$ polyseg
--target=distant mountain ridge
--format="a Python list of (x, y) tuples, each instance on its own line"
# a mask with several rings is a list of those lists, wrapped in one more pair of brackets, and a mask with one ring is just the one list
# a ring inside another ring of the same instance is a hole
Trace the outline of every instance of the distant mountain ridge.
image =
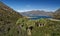
[(24, 16), (51, 16), (53, 12), (48, 12), (37, 10), (33, 10), (35, 11), (29, 11), (20, 13)]
[(37, 16), (41, 17), (44, 16), (42, 17), (47, 16), (54, 18), (55, 19), (60, 19), (60, 8), (57, 9), (57, 10), (53, 12), (49, 12), (37, 10), (29, 11), (20, 13), (24, 16), (31, 17), (39, 17)]

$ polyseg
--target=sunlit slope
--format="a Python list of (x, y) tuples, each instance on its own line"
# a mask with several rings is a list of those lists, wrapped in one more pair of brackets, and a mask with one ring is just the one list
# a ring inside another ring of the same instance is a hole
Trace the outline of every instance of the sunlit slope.
[(6, 36), (4, 35), (8, 34), (9, 30), (13, 28), (17, 20), (18, 19), (22, 17), (22, 15), (21, 15), (17, 12), (11, 8), (5, 5), (4, 3), (0, 2), (0, 36)]

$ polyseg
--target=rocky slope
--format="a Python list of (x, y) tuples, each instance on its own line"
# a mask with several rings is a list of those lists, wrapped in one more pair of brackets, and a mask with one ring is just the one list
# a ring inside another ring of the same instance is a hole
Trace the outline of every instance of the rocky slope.
[(56, 10), (53, 14), (53, 18), (58, 19), (60, 19), (60, 8)]

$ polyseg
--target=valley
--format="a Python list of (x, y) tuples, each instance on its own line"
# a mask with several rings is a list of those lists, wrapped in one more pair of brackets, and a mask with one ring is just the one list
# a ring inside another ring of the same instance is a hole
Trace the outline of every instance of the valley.
[[(18, 12), (12, 8), (8, 6), (2, 2), (0, 0), (0, 36), (60, 36), (60, 8), (59, 8), (55, 11), (54, 12), (50, 12), (39, 10), (34, 10), (23, 12)], [(23, 8), (22, 5), (21, 7)], [(28, 7), (30, 7), (29, 5)], [(15, 4), (14, 3), (14, 5), (15, 5)], [(17, 3), (17, 5), (18, 5), (18, 4)], [(15, 8), (15, 7), (14, 6), (14, 8)], [(25, 7), (25, 9), (26, 9), (26, 8)]]

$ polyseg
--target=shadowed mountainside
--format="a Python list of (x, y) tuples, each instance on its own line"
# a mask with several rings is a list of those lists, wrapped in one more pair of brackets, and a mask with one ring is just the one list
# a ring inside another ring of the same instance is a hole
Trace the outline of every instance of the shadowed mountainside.
[(60, 19), (60, 8), (56, 10), (53, 14), (53, 18), (58, 19)]

